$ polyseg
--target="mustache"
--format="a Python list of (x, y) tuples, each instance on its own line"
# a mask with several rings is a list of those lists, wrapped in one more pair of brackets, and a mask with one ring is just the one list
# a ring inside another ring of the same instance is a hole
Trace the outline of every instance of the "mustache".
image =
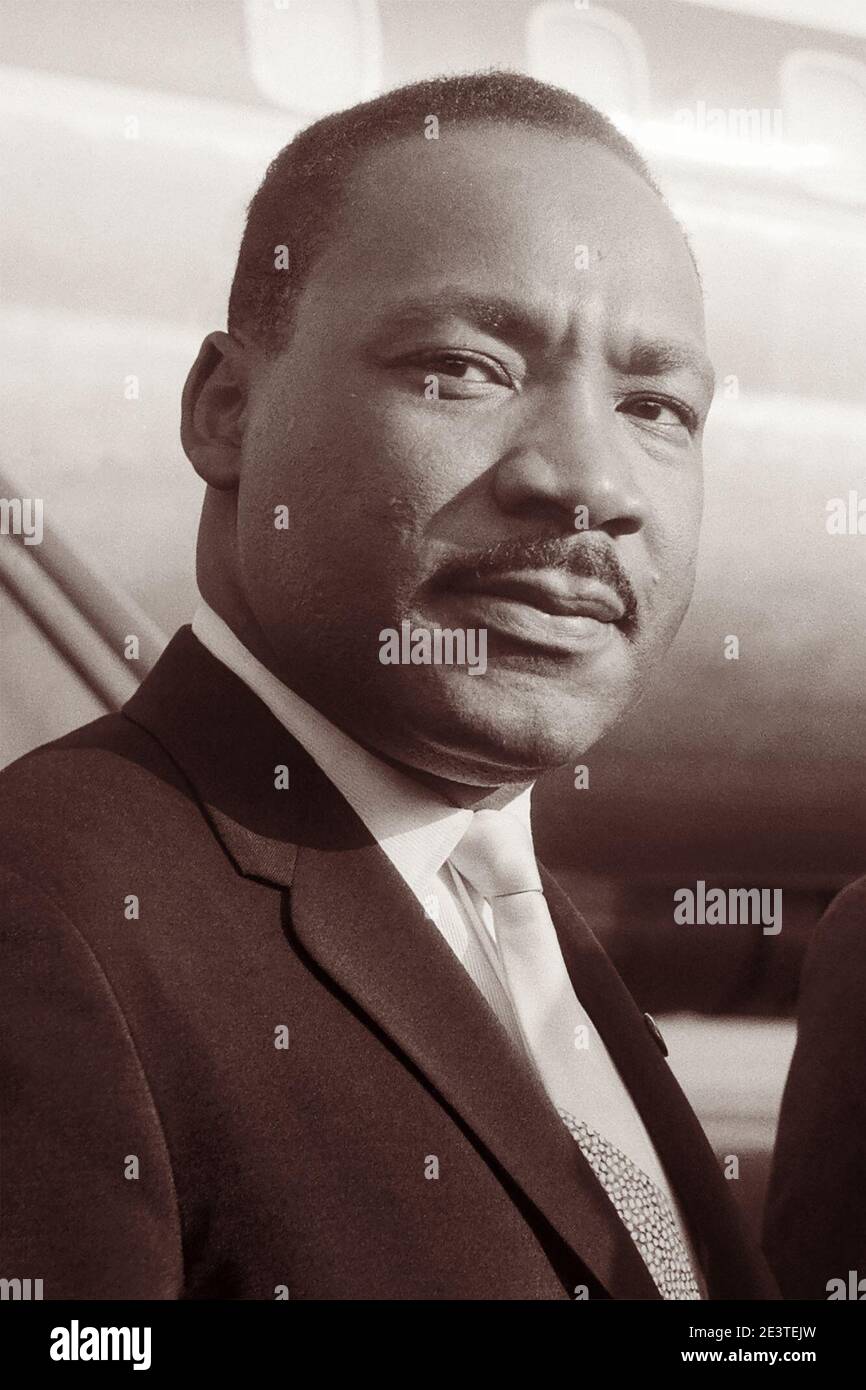
[(463, 554), (445, 563), (431, 580), (436, 589), (446, 588), (465, 578), (479, 579), (517, 571), (560, 570), (578, 578), (595, 579), (610, 587), (622, 601), (627, 621), (634, 622), (638, 609), (637, 595), (622, 563), (609, 543), (588, 536), (580, 539), (546, 537), (503, 540), (483, 550)]

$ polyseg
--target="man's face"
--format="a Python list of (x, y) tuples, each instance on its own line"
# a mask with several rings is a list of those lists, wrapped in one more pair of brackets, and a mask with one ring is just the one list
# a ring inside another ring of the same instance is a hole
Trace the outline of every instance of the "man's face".
[[(441, 131), (440, 140), (406, 139), (369, 157), (350, 180), (345, 219), (303, 286), (286, 350), (255, 370), (248, 410), (238, 502), (238, 552), (244, 594), (284, 680), (363, 743), (424, 771), (479, 786), (523, 779), (572, 760), (597, 740), (634, 700), (682, 621), (691, 594), (702, 496), (700, 438), (710, 399), (699, 284), (681, 233), (654, 194), (629, 168), (598, 146), (533, 130), (494, 125)], [(412, 629), (486, 630), (486, 671), (473, 673), (469, 664), (382, 664), (383, 632), (409, 621)], [(289, 505), (289, 531), (274, 528), (274, 507)]]

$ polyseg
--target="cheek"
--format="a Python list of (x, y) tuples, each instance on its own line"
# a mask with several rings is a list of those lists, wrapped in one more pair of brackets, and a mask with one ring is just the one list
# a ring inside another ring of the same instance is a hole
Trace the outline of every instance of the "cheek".
[(380, 562), (383, 557), (399, 568), (401, 552), (407, 558), (420, 555), (433, 538), (440, 516), (487, 465), (477, 425), (473, 432), (438, 413), (436, 405), (371, 392), (362, 394), (338, 431), (331, 422), (317, 444), (324, 465), (335, 471), (346, 530), (350, 532), (349, 544), (354, 547), (366, 542)]
[(467, 412), (461, 417), (440, 402), (428, 401), (400, 392), (372, 394), (357, 416), (357, 434), (362, 454), (372, 462), (374, 474), (381, 484), (415, 497), (429, 510), (446, 504), (482, 466), (487, 453), (484, 423)]
[(703, 503), (703, 480), (699, 464), (661, 480), (652, 501), (650, 534), (653, 551), (657, 556), (662, 572), (679, 572), (690, 562), (694, 561), (698, 544)]
[[(321, 429), (309, 418), (296, 422), (290, 444), (274, 445), (274, 436), (257, 438), (244, 467), (238, 501), (238, 517), (241, 560), (248, 592), (255, 594), (259, 610), (284, 609), (289, 601), (298, 621), (317, 613), (334, 623), (349, 608), (360, 627), (388, 625), (394, 614), (404, 610), (425, 569), (425, 550), (432, 520), (443, 501), (441, 458), (420, 432), (356, 409), (345, 425), (323, 415)], [(276, 507), (288, 508), (288, 530), (275, 528)]]
[(681, 620), (692, 594), (697, 557), (702, 505), (702, 488), (699, 477), (674, 490), (665, 487), (652, 510), (652, 519), (647, 533), (648, 565), (648, 604), (663, 622)]

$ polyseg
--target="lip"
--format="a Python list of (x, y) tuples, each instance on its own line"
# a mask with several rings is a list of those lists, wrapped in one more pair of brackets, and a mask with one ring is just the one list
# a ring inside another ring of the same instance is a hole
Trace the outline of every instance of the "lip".
[[(584, 603), (580, 612), (549, 612), (515, 597), (481, 591), (455, 590), (451, 596), (456, 601), (461, 625), (486, 630), (535, 649), (563, 656), (589, 655), (605, 648), (613, 641), (619, 629), (615, 621), (596, 617), (587, 612), (588, 603)], [(448, 616), (450, 624), (453, 620), (453, 611)]]
[(617, 595), (607, 586), (596, 580), (577, 579), (566, 572), (555, 570), (534, 570), (483, 576), (469, 576), (454, 586), (453, 592), (476, 595), (492, 600), (505, 600), (537, 610), (543, 614), (568, 618), (588, 618), (600, 623), (617, 623), (625, 617), (625, 607)]

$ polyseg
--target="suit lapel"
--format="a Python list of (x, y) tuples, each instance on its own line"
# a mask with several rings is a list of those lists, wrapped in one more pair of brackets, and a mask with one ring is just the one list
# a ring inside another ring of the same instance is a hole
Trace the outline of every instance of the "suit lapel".
[(674, 1191), (681, 1201), (711, 1298), (778, 1298), (778, 1293), (762, 1261), (753, 1256), (739, 1208), (733, 1198), (701, 1126), (657, 1045), (650, 1038), (646, 1020), (593, 934), (550, 873), (542, 869), (544, 888), (574, 989), (595, 1024), (645, 1124)]
[(514, 1047), (509, 1036), (382, 851), (376, 846), (346, 851), (300, 848), (290, 897), (292, 925), (299, 941), (331, 978), (395, 1044), (441, 1100), (518, 1186), (614, 1298), (649, 1299), (659, 1296), (643, 1262), (580, 1151), (549, 1102), (533, 1069)]

